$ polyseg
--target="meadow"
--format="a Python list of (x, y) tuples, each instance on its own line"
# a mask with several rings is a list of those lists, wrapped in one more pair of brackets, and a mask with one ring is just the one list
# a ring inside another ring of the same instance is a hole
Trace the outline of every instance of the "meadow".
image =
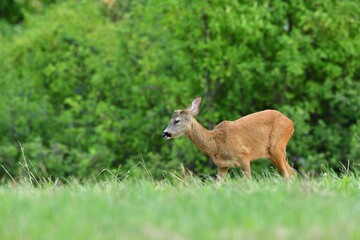
[(25, 179), (4, 184), (0, 188), (0, 239), (145, 239), (360, 239), (360, 181), (357, 173), (345, 173), (339, 176), (331, 172), (324, 172), (321, 176), (315, 177), (303, 175), (292, 181), (286, 181), (276, 174), (269, 173), (256, 176), (250, 181), (238, 175), (228, 178), (220, 187), (216, 186), (212, 178), (201, 179), (194, 176), (174, 176), (165, 180), (155, 180), (151, 178), (130, 178), (119, 180), (114, 177), (86, 182), (80, 182), (74, 179), (64, 183), (57, 181), (41, 181), (40, 185)]

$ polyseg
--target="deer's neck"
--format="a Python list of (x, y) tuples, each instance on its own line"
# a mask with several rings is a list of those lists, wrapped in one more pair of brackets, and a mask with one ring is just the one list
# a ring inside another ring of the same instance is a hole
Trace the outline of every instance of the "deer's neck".
[(187, 136), (201, 151), (210, 156), (214, 154), (216, 150), (215, 140), (214, 140), (212, 132), (206, 129), (199, 123), (194, 119), (193, 120), (191, 125), (191, 129), (187, 132)]

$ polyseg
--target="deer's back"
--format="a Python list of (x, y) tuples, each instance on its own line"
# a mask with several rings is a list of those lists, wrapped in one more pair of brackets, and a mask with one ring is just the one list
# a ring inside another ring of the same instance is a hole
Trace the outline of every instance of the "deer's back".
[(224, 121), (218, 124), (214, 129), (229, 128), (248, 128), (255, 129), (259, 128), (261, 129), (269, 127), (277, 127), (277, 124), (284, 125), (293, 125), (292, 121), (280, 112), (275, 110), (266, 110), (262, 111), (250, 114), (233, 121)]

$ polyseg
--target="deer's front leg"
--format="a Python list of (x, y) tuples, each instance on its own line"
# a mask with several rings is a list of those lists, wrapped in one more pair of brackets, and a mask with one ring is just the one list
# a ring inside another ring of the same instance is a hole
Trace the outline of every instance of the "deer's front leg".
[(226, 167), (220, 167), (219, 166), (218, 171), (216, 182), (217, 185), (220, 185), (221, 183), (225, 178), (228, 171), (228, 168)]
[(242, 171), (243, 171), (245, 176), (249, 179), (251, 179), (251, 174), (250, 161), (243, 161), (241, 165)]

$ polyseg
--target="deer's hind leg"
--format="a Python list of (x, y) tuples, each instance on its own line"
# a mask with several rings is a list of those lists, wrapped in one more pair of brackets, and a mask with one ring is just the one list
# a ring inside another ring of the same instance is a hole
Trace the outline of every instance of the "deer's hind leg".
[(274, 137), (270, 142), (269, 153), (269, 157), (271, 161), (279, 170), (282, 175), (286, 178), (290, 178), (296, 174), (295, 170), (289, 165), (286, 156), (286, 148), (287, 144), (291, 137), (293, 133), (293, 125), (290, 125), (286, 128), (280, 128), (274, 129), (272, 136), (279, 136), (278, 138)]
[(274, 147), (270, 149), (270, 159), (273, 164), (277, 167), (282, 175), (286, 178), (291, 178), (294, 174), (294, 170), (291, 168), (286, 159), (285, 150), (278, 147)]

